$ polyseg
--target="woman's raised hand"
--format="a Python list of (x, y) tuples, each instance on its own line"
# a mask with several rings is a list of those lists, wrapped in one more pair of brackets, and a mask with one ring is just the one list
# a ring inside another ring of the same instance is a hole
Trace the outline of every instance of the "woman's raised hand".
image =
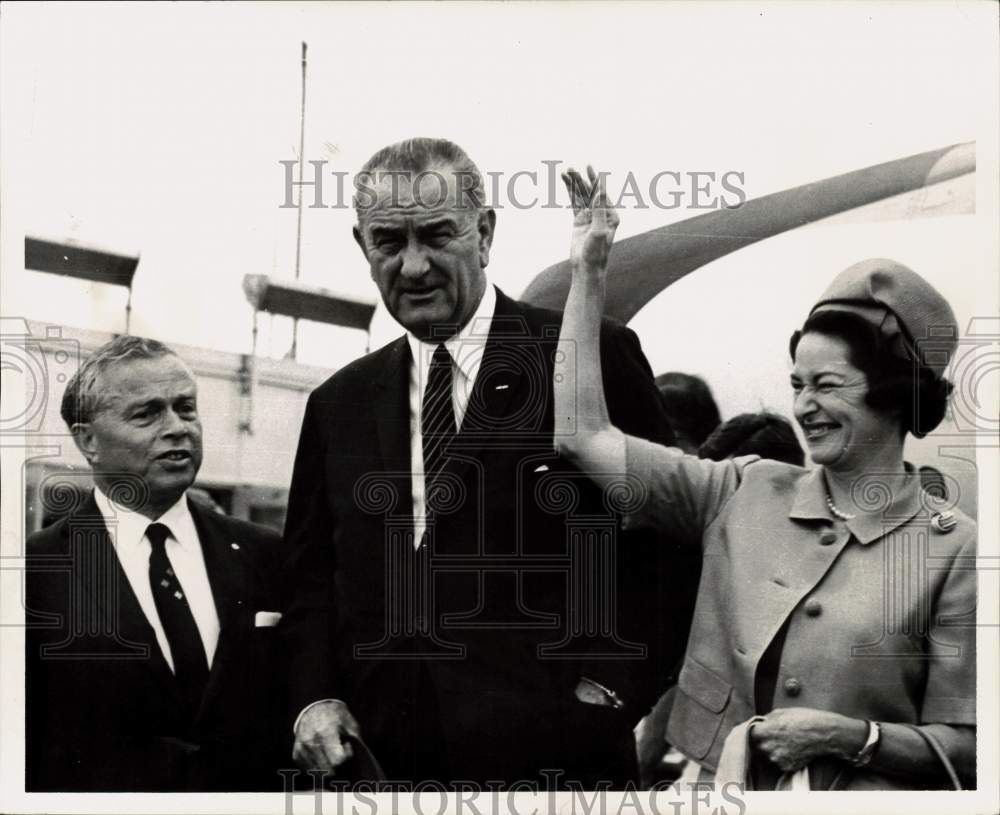
[(596, 272), (601, 274), (605, 271), (609, 252), (620, 220), (617, 212), (607, 198), (604, 176), (598, 174), (588, 164), (586, 180), (577, 170), (571, 168), (561, 174), (571, 199), (574, 216), (570, 253), (571, 264), (574, 271)]

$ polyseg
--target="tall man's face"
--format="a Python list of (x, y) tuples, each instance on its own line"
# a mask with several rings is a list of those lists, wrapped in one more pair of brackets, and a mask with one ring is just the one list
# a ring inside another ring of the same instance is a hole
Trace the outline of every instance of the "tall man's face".
[(100, 390), (99, 405), (90, 421), (74, 425), (76, 443), (93, 469), (95, 480), (105, 493), (115, 493), (113, 484), (124, 475), (136, 476), (143, 481), (148, 492), (148, 503), (132, 507), (154, 519), (172, 506), (194, 481), (202, 461), (202, 431), (196, 403), (196, 385), (190, 370), (177, 356), (168, 355), (150, 359), (127, 359), (110, 367), (99, 375), (97, 386)]
[(433, 331), (434, 326), (452, 326), (443, 336), (452, 334), (472, 317), (486, 288), (485, 268), (488, 263), (496, 216), (492, 209), (478, 210), (472, 206), (468, 193), (461, 193), (454, 168), (440, 165), (418, 174), (375, 175), (372, 187), (375, 203), (360, 214), (360, 221), (354, 230), (355, 238), (369, 262), (371, 274), (389, 311), (402, 326), (422, 339), (443, 338), (442, 333)]

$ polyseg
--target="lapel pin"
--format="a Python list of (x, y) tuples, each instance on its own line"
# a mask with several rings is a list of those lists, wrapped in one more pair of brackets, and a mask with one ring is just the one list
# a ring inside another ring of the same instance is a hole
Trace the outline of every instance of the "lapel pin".
[(509, 384), (500, 384), (502, 385), (497, 385), (495, 386), (495, 390), (504, 390), (509, 388)]
[(234, 542), (233, 541), (230, 545), (233, 550), (239, 550), (240, 548), (239, 544)]
[(953, 511), (938, 512), (932, 517), (930, 522), (932, 527), (937, 531), (943, 534), (947, 534), (953, 530), (957, 524)]

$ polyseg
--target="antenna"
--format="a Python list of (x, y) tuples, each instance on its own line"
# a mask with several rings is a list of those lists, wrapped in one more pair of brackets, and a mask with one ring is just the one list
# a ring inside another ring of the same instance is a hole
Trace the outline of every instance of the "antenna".
[[(301, 60), (302, 84), (301, 94), (300, 131), (297, 218), (297, 225), (294, 274), (296, 283), (300, 277), (303, 189), (305, 108), (306, 104), (307, 47), (307, 42), (302, 41)], [(293, 321), (293, 329), (292, 344), (288, 356), (294, 361), (297, 356), (298, 319), (296, 317)]]

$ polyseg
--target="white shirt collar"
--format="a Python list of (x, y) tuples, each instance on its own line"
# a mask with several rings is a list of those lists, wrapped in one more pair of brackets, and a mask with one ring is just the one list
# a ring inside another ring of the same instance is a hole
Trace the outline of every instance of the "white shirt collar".
[[(111, 501), (96, 484), (93, 496), (107, 527), (116, 531), (112, 537), (116, 547), (124, 545), (134, 545), (141, 542), (149, 525), (154, 522), (143, 515)], [(198, 539), (194, 522), (185, 493), (165, 512), (154, 521), (166, 525), (171, 531), (172, 536), (182, 548), (187, 549), (197, 544)]]
[[(485, 291), (473, 315), (461, 329), (444, 343), (454, 363), (464, 376), (465, 380), (471, 383), (475, 381), (482, 359), (482, 353), (488, 337), (495, 311), (497, 299), (495, 287), (487, 283)], [(440, 341), (422, 341), (408, 331), (406, 335), (413, 362), (421, 372), (419, 379), (423, 383), (433, 353)]]

